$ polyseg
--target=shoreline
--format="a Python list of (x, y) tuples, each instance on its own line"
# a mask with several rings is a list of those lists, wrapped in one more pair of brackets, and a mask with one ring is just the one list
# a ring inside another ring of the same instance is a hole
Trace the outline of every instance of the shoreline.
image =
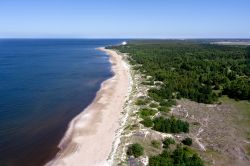
[(109, 60), (112, 66), (113, 76), (103, 82), (92, 103), (71, 121), (67, 130), (58, 147), (61, 149), (54, 159), (48, 162), (45, 166), (68, 166), (66, 165), (76, 166), (80, 164), (95, 166), (106, 165), (112, 165), (114, 155), (119, 142), (122, 127), (126, 121), (126, 114), (123, 108), (127, 100), (131, 90), (132, 84), (129, 65), (123, 59), (123, 57), (113, 50), (106, 49), (102, 47), (97, 49), (104, 52), (109, 55)]

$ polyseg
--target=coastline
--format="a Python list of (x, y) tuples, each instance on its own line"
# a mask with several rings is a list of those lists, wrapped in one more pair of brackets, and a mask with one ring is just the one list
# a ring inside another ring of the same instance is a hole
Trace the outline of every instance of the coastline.
[(126, 120), (126, 114), (123, 113), (124, 109), (123, 108), (128, 97), (132, 86), (129, 65), (124, 61), (122, 56), (117, 53), (116, 51), (103, 48), (98, 48), (98, 50), (103, 51), (111, 57), (109, 58), (114, 76), (103, 82), (100, 89), (97, 93), (95, 98), (91, 104), (81, 113), (70, 122), (68, 129), (59, 145), (60, 151), (54, 159), (46, 164), (46, 166), (77, 166), (80, 164), (95, 166), (104, 165), (112, 165), (114, 154), (118, 145), (122, 126)]

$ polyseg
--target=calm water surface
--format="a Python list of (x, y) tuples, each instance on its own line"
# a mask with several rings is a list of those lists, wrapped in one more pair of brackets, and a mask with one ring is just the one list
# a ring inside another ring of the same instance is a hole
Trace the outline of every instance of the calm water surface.
[(58, 151), (57, 146), (66, 131), (68, 123), (88, 105), (92, 101), (102, 82), (112, 76), (111, 67), (107, 56), (102, 52), (95, 50), (96, 47), (121, 43), (121, 40), (95, 40), (33, 39), (0, 39), (0, 166), (37, 166), (42, 165), (54, 156)]

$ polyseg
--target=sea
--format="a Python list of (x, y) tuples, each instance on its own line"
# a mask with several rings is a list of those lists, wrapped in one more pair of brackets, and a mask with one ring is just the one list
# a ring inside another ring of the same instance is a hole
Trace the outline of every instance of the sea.
[(64, 135), (67, 129), (69, 122), (86, 108), (93, 100), (102, 83), (113, 75), (108, 55), (96, 49), (98, 47), (120, 44), (123, 40), (103, 39), (98, 40), (96, 39), (0, 39), (0, 166), (38, 166), (43, 165), (54, 157), (59, 150), (57, 146)]

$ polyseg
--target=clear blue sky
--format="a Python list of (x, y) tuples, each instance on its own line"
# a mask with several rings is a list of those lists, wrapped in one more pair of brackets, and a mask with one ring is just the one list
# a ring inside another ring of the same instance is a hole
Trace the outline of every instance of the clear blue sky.
[(66, 38), (216, 38), (250, 38), (250, 0), (0, 0), (0, 38), (11, 37), (48, 37), (55, 38), (59, 37)]

